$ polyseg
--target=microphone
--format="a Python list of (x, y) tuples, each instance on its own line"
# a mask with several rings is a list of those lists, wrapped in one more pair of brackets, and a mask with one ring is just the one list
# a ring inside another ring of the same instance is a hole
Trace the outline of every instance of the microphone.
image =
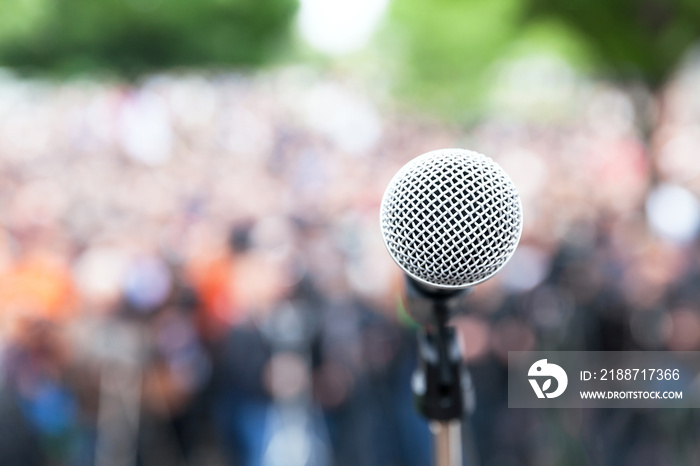
[[(380, 211), (380, 222), (384, 243), (392, 258), (408, 277), (410, 295), (413, 290), (431, 298), (445, 298), (486, 280), (498, 272), (512, 256), (521, 236), (523, 215), (520, 197), (511, 179), (496, 162), (482, 154), (464, 149), (443, 149), (429, 152), (415, 158), (402, 167), (390, 182), (383, 195)], [(415, 318), (424, 324), (427, 317), (417, 309)]]
[(388, 252), (407, 277), (407, 308), (412, 317), (423, 327), (418, 333), (419, 365), (411, 382), (419, 411), (434, 424), (435, 462), (439, 466), (461, 464), (461, 444), (459, 440), (459, 422), (466, 406), (468, 412), (474, 408), (473, 392), (470, 378), (461, 366), (461, 359), (454, 329), (447, 326), (455, 298), (469, 288), (490, 278), (504, 266), (514, 253), (522, 232), (522, 207), (519, 195), (511, 179), (497, 163), (480, 153), (461, 149), (444, 149), (426, 153), (415, 158), (402, 167), (390, 182), (383, 195), (380, 211), (380, 222), (383, 239)]

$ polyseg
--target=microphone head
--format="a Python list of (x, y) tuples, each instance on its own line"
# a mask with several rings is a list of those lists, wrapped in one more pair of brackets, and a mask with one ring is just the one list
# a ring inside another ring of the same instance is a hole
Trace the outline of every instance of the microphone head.
[(403, 166), (390, 182), (383, 196), (380, 212), (380, 220), (383, 238), (390, 255), (408, 276), (431, 289), (445, 290), (466, 288), (486, 280), (500, 270), (511, 257), (519, 241), (522, 230), (522, 208), (519, 195), (512, 181), (498, 164), (482, 154), (462, 149), (442, 149), (420, 155)]

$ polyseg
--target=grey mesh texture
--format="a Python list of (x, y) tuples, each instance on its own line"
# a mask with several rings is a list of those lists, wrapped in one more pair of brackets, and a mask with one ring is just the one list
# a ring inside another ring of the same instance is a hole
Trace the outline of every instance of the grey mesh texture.
[(520, 198), (512, 181), (499, 165), (485, 155), (462, 149), (444, 149), (430, 152), (417, 157), (403, 166), (390, 182), (383, 196), (380, 212), (381, 229), (386, 246), (394, 261), (409, 275), (420, 282), (439, 288), (465, 288), (488, 279), (504, 266), (512, 255), (519, 241), (522, 229), (522, 210)]

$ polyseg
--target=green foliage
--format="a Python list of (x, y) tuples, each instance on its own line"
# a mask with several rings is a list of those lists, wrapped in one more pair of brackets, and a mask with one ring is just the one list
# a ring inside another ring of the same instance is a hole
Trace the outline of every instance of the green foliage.
[(700, 3), (696, 0), (542, 0), (531, 0), (527, 12), (527, 18), (556, 18), (566, 23), (589, 43), (598, 61), (613, 77), (642, 79), (654, 87), (661, 85), (677, 64), (687, 49), (700, 35)]
[(29, 33), (42, 23), (45, 19), (50, 2), (46, 0), (0, 0), (0, 43), (22, 36)]
[[(296, 9), (296, 0), (0, 0), (0, 4), (12, 19), (4, 20), (17, 25), (11, 33), (0, 35), (0, 64), (26, 69), (68, 73), (79, 71), (106, 70), (119, 72), (129, 76), (152, 70), (182, 66), (205, 66), (231, 64), (258, 65), (273, 56), (288, 38), (289, 26)], [(37, 5), (41, 6), (41, 15), (33, 13)], [(34, 9), (18, 7), (32, 4)]]
[(521, 5), (521, 0), (401, 0), (393, 2), (391, 14), (394, 23), (397, 27), (401, 42), (400, 47), (405, 50), (403, 60), (405, 67), (400, 73), (401, 91), (412, 97), (425, 107), (441, 109), (458, 116), (467, 116), (476, 112), (485, 88), (484, 76), (496, 58), (502, 55), (516, 38), (519, 28), (518, 21)]
[(529, 21), (524, 25), (518, 37), (509, 48), (505, 58), (516, 58), (522, 56), (530, 56), (540, 54), (551, 55), (564, 59), (576, 69), (590, 71), (594, 61), (589, 45), (584, 37), (563, 21), (555, 18), (545, 18)]
[(584, 69), (590, 67), (590, 55), (585, 41), (563, 21), (556, 19), (541, 19), (523, 20), (527, 3), (520, 0), (402, 0), (394, 2), (391, 14), (393, 32), (400, 37), (401, 43), (398, 48), (405, 54), (399, 59), (404, 68), (398, 73), (399, 91), (404, 97), (437, 114), (464, 121), (478, 117), (483, 110), (492, 85), (494, 66), (504, 59), (517, 58), (522, 56), (548, 54), (564, 58), (573, 65)]
[(397, 75), (400, 86), (399, 91), (403, 96), (442, 115), (462, 120), (476, 118), (482, 110), (492, 83), (494, 65), (505, 59), (542, 54), (556, 55), (580, 70), (605, 74), (615, 80), (635, 79), (644, 81), (653, 88), (659, 87), (674, 70), (686, 51), (700, 36), (700, 2), (696, 0), (394, 0), (391, 12), (391, 23), (401, 42), (394, 52), (402, 69)]

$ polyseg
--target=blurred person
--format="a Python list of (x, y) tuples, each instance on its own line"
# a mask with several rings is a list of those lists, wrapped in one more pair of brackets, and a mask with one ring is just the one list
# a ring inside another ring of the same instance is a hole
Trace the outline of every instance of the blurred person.
[[(10, 464), (13, 457), (24, 456), (30, 464), (38, 464), (39, 457), (48, 464), (63, 464), (75, 461), (78, 448), (80, 422), (77, 401), (69, 379), (69, 351), (67, 342), (59, 327), (52, 323), (38, 319), (22, 321), (12, 339), (3, 350), (2, 394), (4, 410), (2, 417), (3, 422), (15, 422), (20, 426), (17, 439), (23, 443), (15, 447), (27, 449), (24, 453), (14, 451), (8, 444), (0, 453), (2, 461)], [(23, 419), (17, 419), (17, 408), (19, 408)], [(3, 430), (15, 428), (6, 425)], [(33, 441), (27, 444), (33, 436)]]
[(2, 308), (3, 332), (11, 331), (13, 320), (26, 318), (51, 321), (64, 324), (74, 313), (77, 298), (66, 256), (45, 246), (37, 245), (18, 252), (11, 262), (0, 274), (0, 295), (3, 299), (0, 305)]
[[(318, 323), (318, 343), (314, 373), (314, 398), (325, 411), (334, 457), (334, 464), (343, 465), (401, 464), (408, 465), (429, 463), (429, 435), (426, 422), (420, 418), (413, 408), (410, 380), (415, 360), (414, 335), (401, 329), (394, 318), (387, 318), (397, 304), (392, 293), (376, 293), (377, 288), (392, 282), (381, 275), (380, 268), (350, 280), (354, 261), (377, 265), (370, 249), (358, 249), (353, 240), (361, 225), (349, 222), (337, 226), (317, 223), (304, 226), (300, 243), (306, 276), (307, 290), (313, 290)], [(371, 257), (356, 256), (360, 250)]]
[(212, 414), (220, 433), (221, 440), (228, 453), (230, 461), (238, 461), (242, 464), (252, 466), (262, 465), (266, 446), (267, 423), (272, 402), (269, 391), (265, 385), (265, 369), (269, 363), (271, 355), (270, 343), (261, 329), (285, 293), (287, 281), (278, 262), (266, 252), (252, 248), (246, 239), (235, 245), (242, 246), (231, 272), (236, 298), (234, 311), (240, 316), (233, 326), (228, 326), (214, 348), (214, 369)]
[(189, 246), (191, 250), (186, 253), (186, 264), (183, 271), (186, 279), (191, 282), (199, 297), (201, 310), (199, 324), (205, 338), (212, 341), (222, 338), (226, 331), (242, 317), (237, 314), (241, 308), (237, 302), (235, 276), (236, 259), (250, 247), (250, 231), (253, 225), (249, 219), (235, 224), (230, 228), (227, 239), (224, 235), (218, 235), (206, 227), (193, 229)]
[(34, 228), (20, 233), (16, 249), (0, 274), (0, 312), (2, 323), (1, 329), (4, 347), (2, 351), (3, 375), (1, 380), (8, 416), (13, 417), (12, 403), (19, 406), (29, 429), (34, 431), (46, 461), (60, 463), (74, 459), (78, 438), (79, 419), (75, 395), (66, 376), (69, 372), (70, 346), (63, 328), (75, 314), (76, 292), (68, 266), (64, 239), (59, 230)]
[(174, 463), (180, 461), (196, 463), (209, 455), (216, 457), (219, 453), (213, 441), (206, 397), (211, 375), (211, 360), (197, 333), (193, 302), (180, 301), (163, 309), (154, 318), (150, 326), (152, 348), (143, 383), (143, 406), (145, 411), (142, 423), (143, 433), (140, 437), (141, 458), (146, 464), (165, 461)]

